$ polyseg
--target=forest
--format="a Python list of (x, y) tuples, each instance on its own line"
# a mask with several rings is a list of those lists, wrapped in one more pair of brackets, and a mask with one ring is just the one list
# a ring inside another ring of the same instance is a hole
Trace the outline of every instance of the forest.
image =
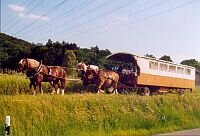
[[(89, 49), (87, 48), (83, 48), (79, 47), (76, 43), (69, 43), (65, 41), (59, 42), (60, 41), (55, 41), (55, 42), (50, 39), (45, 43), (47, 44), (35, 43), (31, 43), (24, 40), (13, 37), (3, 33), (0, 33), (0, 72), (6, 73), (11, 72), (11, 73), (15, 70), (20, 59), (25, 58), (32, 58), (42, 62), (43, 64), (48, 65), (54, 65), (66, 67), (70, 69), (70, 68), (74, 68), (78, 62), (83, 61), (87, 64), (92, 64), (100, 66), (102, 68), (108, 68), (108, 60), (106, 60), (106, 56), (112, 53), (107, 49), (103, 50), (102, 50), (96, 45), (92, 45)], [(180, 63), (182, 64), (192, 66), (198, 69), (200, 68), (200, 62), (194, 59), (187, 59), (189, 60), (184, 60)], [(170, 56), (166, 55), (164, 55), (159, 59), (173, 62), (173, 61)], [(155, 59), (155, 56), (151, 54), (147, 54), (144, 56), (149, 57), (154, 57)]]
[(7, 73), (7, 72), (15, 70), (20, 59), (25, 58), (32, 58), (42, 62), (43, 64), (47, 65), (64, 66), (62, 67), (74, 68), (78, 62), (83, 61), (88, 64), (93, 64), (98, 65), (104, 68), (105, 67), (107, 62), (105, 61), (108, 61), (104, 58), (111, 53), (108, 49), (102, 50), (101, 51), (97, 45), (96, 44), (93, 48), (91, 45), (90, 49), (78, 47), (76, 43), (69, 43), (64, 41), (60, 43), (59, 41), (53, 42), (50, 38), (45, 45), (38, 43), (37, 44), (28, 42), (2, 33), (0, 33), (0, 66), (1, 72)]

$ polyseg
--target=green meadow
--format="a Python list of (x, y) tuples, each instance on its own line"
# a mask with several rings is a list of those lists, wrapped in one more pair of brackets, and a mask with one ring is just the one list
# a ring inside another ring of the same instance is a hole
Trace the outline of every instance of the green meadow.
[(64, 95), (65, 96), (47, 94), (50, 89), (49, 85), (45, 83), (43, 84), (43, 88), (46, 92), (46, 94), (33, 96), (28, 94), (28, 87), (29, 81), (24, 76), (14, 75), (0, 75), (0, 131), (1, 129), (0, 135), (4, 135), (5, 118), (6, 114), (11, 116), (11, 135), (16, 136), (34, 136), (38, 135), (43, 136), (66, 136), (70, 135), (85, 136), (89, 135), (93, 136), (112, 135), (120, 136), (133, 135), (153, 135), (159, 133), (171, 132), (173, 131), (200, 127), (200, 89), (197, 88), (193, 93), (185, 93), (184, 97), (176, 94), (172, 94), (148, 96), (140, 96), (132, 94), (130, 95), (113, 95), (88, 93), (83, 91), (85, 93), (79, 93), (82, 86), (78, 83), (67, 83), (66, 87), (66, 91), (72, 92)]

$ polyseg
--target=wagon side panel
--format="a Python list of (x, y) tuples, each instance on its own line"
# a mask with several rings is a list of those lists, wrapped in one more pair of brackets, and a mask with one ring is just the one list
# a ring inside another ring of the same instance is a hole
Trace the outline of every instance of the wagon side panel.
[[(176, 88), (188, 88), (192, 89), (195, 88), (195, 69), (186, 66), (178, 65), (161, 61), (143, 58), (137, 58), (137, 61), (141, 71), (140, 76), (138, 76), (138, 80), (137, 84), (140, 85), (156, 86)], [(174, 69), (174, 70), (172, 69), (173, 67)], [(163, 68), (161, 67), (164, 66)]]
[(186, 79), (178, 78), (168, 77), (156, 75), (147, 74), (143, 73), (142, 72), (138, 78), (138, 84), (141, 85), (158, 86), (166, 87), (181, 88), (191, 88), (191, 89), (195, 88), (195, 80)]

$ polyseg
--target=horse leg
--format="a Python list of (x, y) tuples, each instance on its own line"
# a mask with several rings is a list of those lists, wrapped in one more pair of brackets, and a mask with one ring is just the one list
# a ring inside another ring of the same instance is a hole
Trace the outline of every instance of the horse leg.
[(60, 80), (61, 84), (61, 95), (64, 95), (65, 82), (65, 79), (62, 79)]
[(32, 91), (32, 87), (33, 85), (31, 80), (30, 79), (29, 90), (31, 93)]
[(32, 92), (33, 96), (36, 92), (36, 88), (37, 89), (36, 83), (34, 83), (33, 86), (34, 90)]
[(55, 93), (56, 92), (55, 89), (55, 83), (53, 82), (54, 83), (50, 82), (49, 82), (52, 87), (52, 92), (50, 93), (51, 95)]
[(58, 80), (54, 82), (56, 83), (54, 84), (57, 84), (57, 88), (56, 91), (57, 89), (57, 94), (60, 94), (60, 90), (61, 86), (59, 83), (59, 80)]
[(113, 85), (113, 94), (118, 94), (117, 87), (117, 82), (113, 81), (114, 82)]
[(32, 85), (34, 88), (34, 90), (36, 90), (35, 83), (36, 82), (32, 79), (30, 79), (29, 89), (30, 93), (33, 93)]
[(41, 82), (39, 84), (39, 89), (41, 94), (43, 94), (43, 92)]
[(35, 95), (37, 90), (37, 86), (35, 81), (32, 85), (33, 85), (33, 87), (32, 94)]
[(88, 82), (87, 81), (83, 81), (83, 86), (85, 90), (88, 85)]
[(101, 87), (103, 86), (104, 82), (100, 82), (97, 86), (97, 89), (98, 93), (97, 91), (98, 95), (100, 93), (104, 93), (106, 92), (102, 90)]
[(41, 86), (41, 81), (38, 81), (34, 83), (34, 89), (33, 94), (34, 96), (37, 92), (37, 87), (39, 87), (39, 90), (41, 94), (43, 94), (42, 85)]

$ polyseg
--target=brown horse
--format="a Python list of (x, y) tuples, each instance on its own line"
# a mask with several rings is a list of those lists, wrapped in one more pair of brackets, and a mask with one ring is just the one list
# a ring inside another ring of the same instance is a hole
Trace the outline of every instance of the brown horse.
[(113, 93), (118, 94), (117, 89), (117, 85), (119, 80), (119, 76), (116, 72), (112, 71), (103, 70), (99, 70), (99, 72), (97, 73), (93, 70), (87, 70), (85, 74), (85, 77), (89, 80), (94, 80), (96, 84), (98, 93), (101, 92), (101, 93), (105, 93), (106, 92), (102, 90), (106, 90), (109, 93)]
[(101, 70), (100, 71), (98, 67), (93, 65), (88, 65), (88, 67), (85, 63), (81, 62), (77, 65), (76, 71), (77, 70), (79, 78), (80, 76), (84, 86), (85, 87), (89, 84), (96, 84), (97, 86), (98, 93), (101, 92), (103, 93), (106, 92), (101, 89), (109, 89), (108, 91), (110, 92), (117, 93), (117, 84), (119, 80), (119, 76), (116, 72), (112, 71)]
[(56, 93), (55, 88), (56, 83), (58, 86), (57, 94), (59, 94), (59, 88), (61, 88), (61, 94), (64, 95), (65, 80), (66, 74), (65, 70), (62, 67), (58, 66), (48, 66), (44, 65), (41, 63), (33, 59), (21, 59), (18, 65), (17, 71), (20, 72), (22, 71), (23, 72), (29, 73), (30, 77), (31, 83), (34, 87), (34, 82), (35, 80), (35, 85), (33, 93), (34, 95), (36, 92), (36, 86), (38, 86), (41, 93), (43, 93), (42, 90), (41, 86), (41, 82), (49, 82), (53, 88), (53, 89), (51, 93), (52, 94)]
[(83, 62), (82, 62), (78, 63), (78, 64), (76, 68), (77, 74), (78, 72), (78, 77), (81, 77), (82, 82), (83, 80), (83, 85), (85, 89), (89, 84), (96, 84), (96, 79), (88, 79), (85, 75), (87, 70), (91, 70), (91, 71), (95, 72), (95, 75), (98, 74), (99, 70), (98, 66), (92, 65), (87, 65)]

